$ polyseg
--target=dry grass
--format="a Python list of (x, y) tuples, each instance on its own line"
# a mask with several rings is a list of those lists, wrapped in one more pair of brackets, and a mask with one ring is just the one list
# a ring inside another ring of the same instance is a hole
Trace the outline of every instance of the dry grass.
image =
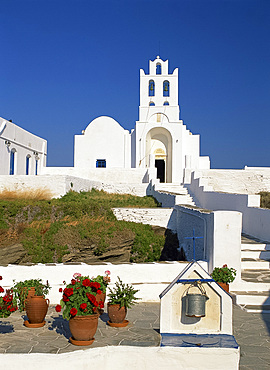
[(3, 189), (0, 193), (0, 199), (3, 200), (11, 200), (22, 199), (43, 200), (47, 200), (52, 199), (52, 194), (50, 190), (46, 188), (40, 188), (34, 189), (30, 188), (30, 189), (25, 190), (19, 189), (21, 190), (17, 190)]

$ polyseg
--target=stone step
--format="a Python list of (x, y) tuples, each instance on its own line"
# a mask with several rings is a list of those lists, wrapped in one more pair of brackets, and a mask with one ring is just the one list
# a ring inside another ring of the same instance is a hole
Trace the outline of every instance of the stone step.
[(188, 194), (187, 190), (186, 189), (184, 190), (171, 189), (169, 188), (164, 189), (156, 188), (158, 189), (154, 189), (160, 192), (166, 193), (174, 195), (178, 195), (187, 196)]
[(259, 243), (241, 243), (241, 250), (259, 250), (264, 251), (262, 250), (270, 251), (270, 246), (269, 244)]
[(242, 250), (241, 255), (241, 257), (246, 259), (247, 258), (257, 259), (266, 260), (270, 260), (270, 250), (251, 250), (245, 249), (247, 250)]
[(192, 197), (188, 195), (186, 196), (177, 195), (176, 198), (176, 204), (181, 204), (194, 205), (195, 207), (195, 204)]
[(251, 313), (257, 313), (270, 314), (270, 305), (238, 305), (245, 311)]
[(233, 291), (229, 293), (236, 295), (235, 296), (235, 303), (239, 305), (262, 305), (260, 306), (270, 305), (270, 300), (269, 291), (264, 291), (260, 292), (256, 291)]
[(168, 183), (163, 183), (161, 184), (156, 184), (155, 186), (155, 190), (172, 193), (175, 194), (188, 194), (187, 188), (181, 185), (172, 185)]
[(241, 266), (242, 270), (245, 269), (251, 269), (258, 270), (269, 269), (270, 267), (270, 261), (265, 260), (258, 258), (242, 258), (241, 261)]

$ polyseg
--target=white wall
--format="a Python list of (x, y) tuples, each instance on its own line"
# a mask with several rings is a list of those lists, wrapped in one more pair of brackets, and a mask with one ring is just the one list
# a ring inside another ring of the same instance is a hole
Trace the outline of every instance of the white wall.
[(141, 168), (133, 169), (129, 168), (88, 168), (66, 167), (45, 167), (42, 171), (41, 175), (69, 175), (86, 179), (94, 181), (98, 181), (103, 182), (109, 184), (117, 183), (126, 184), (132, 183), (140, 184), (148, 181), (144, 181), (147, 176), (147, 169)]
[[(63, 281), (70, 282), (74, 273), (78, 272), (84, 275), (94, 276), (103, 275), (106, 270), (110, 270), (111, 274), (111, 284), (116, 283), (118, 275), (125, 283), (134, 285), (136, 289), (139, 289), (137, 296), (141, 298), (143, 302), (159, 302), (159, 295), (174, 278), (187, 266), (188, 262), (164, 262), (162, 263), (149, 263), (137, 264), (133, 263), (119, 264), (106, 263), (98, 265), (76, 264), (53, 264), (47, 265), (39, 264), (31, 266), (19, 266), (15, 265), (1, 266), (1, 275), (3, 278), (1, 285), (5, 288), (10, 288), (13, 284), (13, 278), (17, 282), (36, 278), (40, 278), (45, 282), (47, 279), (52, 287), (48, 297), (50, 300), (51, 304), (58, 304), (61, 298), (61, 294), (58, 289), (63, 286)], [(207, 263), (202, 261), (202, 267), (207, 271)]]
[(71, 190), (79, 192), (82, 191), (89, 191), (93, 188), (99, 190), (103, 190), (109, 193), (130, 194), (138, 196), (146, 196), (146, 191), (148, 184), (117, 184), (98, 181), (94, 181), (83, 178), (72, 176), (58, 175), (22, 176), (18, 176), (0, 175), (0, 191), (5, 189), (12, 190), (16, 190), (45, 189), (50, 190), (52, 197), (57, 198), (64, 195)]
[(131, 168), (131, 150), (130, 135), (128, 131), (123, 129), (115, 119), (106, 116), (102, 116), (95, 119), (87, 126), (82, 135), (75, 135), (74, 154), (74, 167), (85, 168), (96, 168), (96, 159), (106, 159), (106, 168), (112, 168), (116, 167), (121, 168)]
[(270, 241), (270, 230), (269, 226), (270, 222), (270, 209), (260, 209), (260, 195), (237, 194), (221, 193), (206, 190), (209, 188), (203, 186), (205, 179), (195, 178), (196, 173), (192, 173), (192, 177), (191, 184), (187, 185), (187, 187), (196, 204), (201, 207), (213, 210), (228, 210), (242, 212), (242, 224), (243, 226), (242, 231), (245, 233), (263, 240)]
[(154, 225), (166, 228), (168, 228), (173, 231), (176, 231), (176, 214), (172, 208), (113, 208), (114, 215), (116, 216), (117, 220), (123, 220), (131, 222)]
[(38, 365), (38, 370), (46, 370), (56, 368), (59, 370), (66, 370), (77, 369), (90, 370), (94, 367), (102, 368), (102, 370), (123, 370), (154, 369), (161, 370), (177, 368), (177, 369), (190, 370), (198, 369), (203, 370), (223, 370), (227, 369), (234, 370), (238, 369), (240, 350), (232, 348), (216, 348), (172, 347), (146, 347), (124, 346), (105, 346), (107, 347), (92, 348), (61, 354), (46, 354), (42, 353), (20, 354), (0, 354), (1, 365), (3, 369), (10, 369), (14, 368), (22, 370), (36, 370)]
[[(35, 175), (36, 158), (38, 161), (38, 174), (41, 172), (43, 167), (46, 166), (47, 146), (47, 141), (23, 129), (15, 124), (0, 117), (0, 175), (9, 175), (10, 165), (10, 154), (12, 150), (15, 151), (15, 174), (20, 175), (26, 175), (26, 157), (30, 155), (29, 166), (29, 174)], [(6, 144), (7, 141), (9, 145)]]
[(207, 190), (212, 190), (216, 192), (236, 193), (245, 194), (256, 194), (262, 191), (270, 191), (270, 168), (258, 168), (245, 167), (245, 169), (237, 170), (231, 170), (207, 169), (195, 172), (195, 178), (200, 178), (204, 185), (207, 186)]
[(186, 237), (193, 237), (193, 229), (196, 237), (204, 237), (195, 240), (195, 260), (208, 260), (208, 272), (211, 273), (214, 267), (220, 267), (225, 264), (237, 270), (237, 276), (234, 284), (237, 285), (241, 278), (241, 239), (242, 217), (240, 212), (224, 211), (210, 211), (206, 209), (201, 209), (177, 205), (176, 204), (175, 209), (177, 213), (176, 217), (177, 223), (177, 234), (179, 242), (179, 246), (182, 247), (188, 260), (192, 260), (194, 256), (193, 251), (193, 240)]

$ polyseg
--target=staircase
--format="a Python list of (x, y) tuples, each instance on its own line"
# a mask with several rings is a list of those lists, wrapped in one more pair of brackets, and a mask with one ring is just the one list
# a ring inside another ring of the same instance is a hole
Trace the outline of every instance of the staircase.
[(160, 192), (163, 193), (171, 194), (176, 196), (176, 199), (175, 204), (188, 205), (195, 206), (193, 199), (188, 192), (188, 190), (182, 185), (171, 183), (157, 183), (159, 184), (155, 184), (155, 190)]
[(261, 242), (256, 239), (246, 235), (242, 235), (241, 252), (241, 263), (242, 267), (241, 276), (242, 279), (241, 290), (235, 291), (232, 292), (236, 303), (242, 307), (244, 311), (251, 312), (270, 313), (270, 245), (266, 242)]

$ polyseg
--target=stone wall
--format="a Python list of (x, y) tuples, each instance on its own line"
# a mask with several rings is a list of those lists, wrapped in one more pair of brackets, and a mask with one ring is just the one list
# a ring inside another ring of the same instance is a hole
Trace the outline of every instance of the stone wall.
[(42, 188), (50, 190), (53, 198), (62, 196), (71, 190), (79, 192), (82, 191), (88, 191), (95, 187), (98, 190), (103, 190), (110, 193), (130, 194), (140, 196), (145, 196), (148, 184), (128, 184), (106, 183), (73, 176), (59, 175), (19, 176), (0, 175), (0, 192), (4, 189), (15, 190), (27, 190), (31, 189)]
[(237, 285), (241, 278), (241, 242), (242, 216), (240, 212), (216, 211), (210, 211), (206, 209), (202, 209), (177, 205), (175, 205), (177, 234), (179, 242), (179, 247), (183, 249), (188, 260), (194, 259), (193, 240), (193, 230), (196, 237), (203, 237), (199, 239), (195, 239), (195, 260), (204, 260), (208, 262), (208, 271), (211, 273), (214, 267), (219, 267), (225, 264), (237, 270), (237, 276), (234, 284)]
[(256, 194), (262, 191), (270, 191), (270, 168), (258, 168), (246, 167), (242, 170), (220, 170), (216, 169), (202, 170), (195, 171), (194, 178), (201, 178), (201, 183), (206, 187), (204, 188), (210, 191), (231, 193), (248, 194)]
[(176, 214), (173, 208), (113, 208), (113, 211), (118, 221), (119, 220), (123, 220), (127, 221), (140, 223), (154, 225), (163, 227), (168, 228), (175, 232), (176, 230), (176, 221), (175, 216)]
[(204, 179), (199, 178), (195, 178), (195, 172), (192, 175), (191, 183), (187, 186), (190, 193), (197, 205), (203, 208), (219, 211), (224, 210), (241, 212), (243, 220), (242, 221), (243, 226), (242, 231), (245, 233), (266, 241), (270, 241), (270, 231), (269, 227), (270, 219), (270, 209), (260, 209), (260, 195), (220, 193), (212, 191), (206, 186), (204, 186)]
[[(164, 262), (162, 263), (149, 263), (137, 264), (133, 263), (119, 264), (106, 263), (98, 265), (90, 265), (81, 263), (75, 264), (48, 264), (46, 265), (40, 264), (29, 266), (19, 266), (15, 265), (1, 266), (1, 276), (3, 276), (3, 282), (1, 285), (5, 288), (10, 288), (13, 284), (13, 280), (20, 281), (37, 278), (41, 278), (45, 282), (47, 279), (52, 287), (49, 293), (49, 297), (51, 304), (58, 304), (61, 298), (61, 293), (59, 293), (59, 288), (64, 286), (62, 281), (70, 282), (74, 273), (80, 273), (84, 275), (94, 276), (103, 275), (106, 270), (110, 270), (111, 274), (111, 284), (115, 283), (118, 275), (125, 283), (134, 285), (139, 291), (137, 295), (144, 302), (159, 302), (159, 295), (172, 280), (187, 266), (188, 262)], [(207, 262), (202, 262), (203, 269), (207, 270)]]

